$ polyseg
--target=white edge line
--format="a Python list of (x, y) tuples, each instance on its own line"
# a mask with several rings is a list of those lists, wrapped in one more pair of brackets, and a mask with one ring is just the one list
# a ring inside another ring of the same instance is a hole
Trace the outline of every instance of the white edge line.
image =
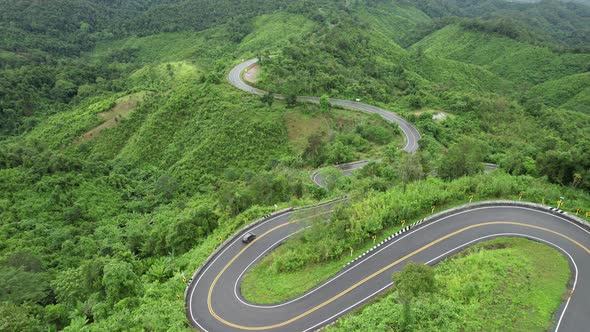
[(240, 274), (236, 280), (234, 284), (234, 294), (238, 301), (247, 306), (251, 307), (268, 309), (270, 308), (274, 308), (291, 303), (299, 299), (300, 298), (296, 298), (285, 303), (281, 303), (280, 305), (271, 305), (267, 306), (261, 305), (256, 305), (246, 302), (242, 300), (237, 291), (238, 287), (238, 284), (242, 277), (248, 269), (270, 250), (273, 249), (280, 243), (286, 239), (308, 228), (312, 227), (312, 225), (302, 228), (295, 232), (288, 235), (277, 241), (270, 246), (253, 260)]
[[(240, 240), (238, 236), (234, 241), (227, 245), (225, 249), (215, 257), (215, 259), (209, 263), (209, 264), (199, 277), (196, 282), (195, 282), (189, 298), (189, 312), (193, 321), (204, 331), (207, 332), (207, 330), (202, 327), (196, 320), (193, 314), (192, 307), (192, 300), (195, 291), (199, 282), (213, 264), (231, 247)], [(273, 220), (293, 213), (291, 210), (290, 213), (279, 215), (269, 219), (252, 228), (252, 231), (264, 225)]]
[[(439, 259), (444, 256), (451, 254), (453, 252), (470, 245), (472, 243), (484, 240), (484, 239), (489, 238), (507, 236), (517, 236), (536, 240), (552, 246), (558, 249), (567, 255), (572, 263), (575, 269), (574, 285), (571, 291), (575, 290), (578, 277), (578, 268), (573, 258), (567, 251), (551, 242), (532, 236), (516, 233), (497, 233), (495, 234), (489, 235), (467, 242), (448, 251), (425, 263), (425, 264), (429, 264)], [(334, 315), (311, 327), (302, 332), (308, 332), (345, 313), (358, 306), (364, 302), (374, 297), (375, 295), (392, 286), (393, 282), (380, 289)], [(555, 332), (557, 332), (560, 324), (571, 298), (569, 297), (559, 319)]]
[[(481, 207), (458, 212), (456, 213), (426, 224), (422, 227), (412, 228), (410, 232), (406, 233), (400, 232), (396, 240), (387, 244), (387, 245), (376, 251), (372, 248), (366, 251), (350, 262), (350, 267), (345, 271), (337, 274), (313, 290), (287, 302), (270, 306), (259, 306), (247, 303), (246, 303), (238, 298), (238, 300), (248, 306), (259, 308), (266, 308), (268, 309), (281, 307), (302, 299), (318, 291), (362, 264), (389, 247), (420, 230), (424, 229), (441, 221), (462, 214), (483, 209), (504, 208), (508, 208), (525, 209), (541, 213), (561, 219), (571, 224), (568, 220), (559, 216), (539, 210), (524, 207), (512, 206), (493, 206), (491, 207)], [(588, 231), (576, 224), (572, 224), (575, 226), (590, 234)]]
[[(407, 237), (417, 232), (446, 219), (469, 212), (486, 209), (503, 208), (523, 209), (548, 215), (565, 221), (569, 224), (574, 225), (590, 235), (589, 231), (563, 217), (544, 211), (527, 207), (515, 206), (490, 206), (486, 207), (480, 207), (458, 212), (444, 217), (428, 223), (421, 227), (416, 228), (400, 237), (397, 240), (390, 243), (379, 250), (359, 261), (344, 272), (338, 274), (310, 292), (303, 295), (294, 300), (297, 300), (305, 297), (321, 289), (328, 284), (344, 275), (389, 247)], [(237, 239), (221, 253), (216, 258), (203, 272), (195, 284), (190, 297), (192, 298), (197, 285), (200, 280), (210, 267), (217, 259), (220, 256), (232, 245), (239, 239)], [(192, 313), (191, 306), (192, 302), (189, 300), (189, 311), (194, 322), (202, 328), (196, 321)], [(254, 228), (255, 229), (261, 226), (267, 222), (281, 216), (277, 216), (262, 223)], [(281, 304), (274, 307), (279, 307), (286, 304)], [(204, 329), (205, 332), (208, 332)]]

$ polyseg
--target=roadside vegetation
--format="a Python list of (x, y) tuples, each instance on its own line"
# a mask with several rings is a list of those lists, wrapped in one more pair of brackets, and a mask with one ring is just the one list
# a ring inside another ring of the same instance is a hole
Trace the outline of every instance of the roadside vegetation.
[(431, 268), (413, 264), (406, 265), (402, 272), (394, 273), (395, 288), (371, 305), (345, 317), (324, 330), (329, 332), (362, 331), (452, 331), (471, 330), (494, 331), (545, 331), (551, 328), (554, 312), (567, 292), (567, 284), (570, 278), (569, 265), (562, 253), (543, 244), (519, 238), (509, 238), (486, 241), (451, 257)]
[(562, 194), (568, 197), (568, 205), (577, 206), (590, 206), (590, 195), (580, 191), (570, 190), (566, 192), (560, 187), (525, 176), (511, 176), (500, 171), (468, 177), (448, 182), (433, 178), (411, 183), (404, 190), (400, 184), (378, 193), (373, 188), (383, 182), (377, 176), (365, 176), (362, 169), (353, 179), (343, 178), (341, 184), (353, 197), (352, 202), (337, 208), (329, 223), (317, 222), (309, 229), (289, 239), (281, 246), (265, 257), (246, 273), (241, 288), (243, 297), (250, 302), (269, 304), (285, 301), (300, 295), (336, 274), (348, 262), (374, 245), (403, 227), (435, 212), (474, 201), (498, 199), (509, 199), (551, 204), (557, 201)]
[[(589, 147), (588, 91), (584, 84), (590, 60), (590, 54), (574, 46), (566, 48), (547, 34), (545, 40), (522, 34), (538, 29), (509, 20), (478, 21), (471, 18), (477, 6), (466, 9), (466, 18), (432, 19), (431, 23), (438, 26), (405, 49), (387, 36), (392, 34), (391, 25), (421, 34), (420, 30), (411, 27), (424, 23), (424, 18), (407, 4), (389, 5), (377, 2), (365, 7), (353, 8), (343, 13), (333, 12), (318, 23), (318, 28), (306, 38), (293, 40), (277, 55), (263, 59), (257, 84), (261, 87), (285, 94), (322, 95), (352, 99), (359, 98), (367, 102), (380, 104), (403, 115), (418, 126), (424, 137), (421, 144), (425, 162), (431, 163), (469, 136), (471, 142), (482, 147), (485, 160), (500, 165), (512, 175), (546, 176), (551, 182), (588, 189), (590, 185), (587, 174), (590, 165), (585, 157)], [(433, 121), (429, 115), (413, 116), (408, 111), (437, 109), (454, 115), (444, 121)], [(551, 16), (552, 6), (545, 3), (537, 8), (539, 16)], [(579, 36), (575, 45), (586, 45), (585, 37)], [(434, 0), (427, 8), (433, 9)]]

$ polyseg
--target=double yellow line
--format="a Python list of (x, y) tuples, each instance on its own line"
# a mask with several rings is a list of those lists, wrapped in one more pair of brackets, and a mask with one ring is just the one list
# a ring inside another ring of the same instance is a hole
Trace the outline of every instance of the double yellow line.
[[(419, 253), (451, 237), (469, 230), (480, 227), (494, 225), (514, 225), (536, 229), (548, 232), (557, 235), (570, 241), (590, 254), (590, 249), (573, 239), (563, 234), (543, 227), (508, 221), (495, 221), (476, 224), (458, 230), (444, 236), (414, 251), (395, 261), (364, 278), (338, 294), (316, 306), (292, 318), (277, 324), (262, 326), (245, 326), (233, 323), (226, 320), (219, 316), (214, 310), (211, 302), (213, 289), (221, 276), (234, 261), (256, 241), (254, 241), (241, 250), (237, 255), (232, 258), (218, 274), (212, 283), (209, 289), (207, 301), (210, 314), (223, 324), (239, 329), (251, 331), (259, 331), (272, 329), (282, 327), (298, 320), (322, 308), (345, 295), (380, 274)], [(304, 220), (298, 219), (275, 227), (262, 234), (257, 240), (280, 228)], [(317, 216), (332, 212), (328, 211), (315, 216)]]

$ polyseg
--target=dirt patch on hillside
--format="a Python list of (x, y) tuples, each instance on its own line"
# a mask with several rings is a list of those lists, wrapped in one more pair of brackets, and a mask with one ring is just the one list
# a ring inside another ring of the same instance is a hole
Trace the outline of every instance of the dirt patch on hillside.
[(251, 83), (256, 83), (260, 69), (260, 66), (257, 64), (255, 64), (249, 68), (245, 71), (243, 76), (245, 80)]
[(74, 143), (78, 143), (90, 140), (99, 136), (103, 130), (117, 126), (120, 122), (122, 120), (130, 116), (131, 112), (135, 110), (140, 102), (145, 98), (146, 94), (144, 93), (137, 93), (121, 98), (114, 107), (107, 111), (98, 114), (104, 121), (103, 123), (87, 132), (75, 140)]
[(440, 110), (426, 109), (420, 109), (422, 110), (418, 110), (411, 112), (411, 113), (417, 116), (419, 116), (423, 114), (429, 114), (432, 118), (432, 119), (437, 121), (442, 120), (443, 120), (449, 117), (449, 113), (445, 111)]
[(410, 113), (418, 116), (424, 113), (432, 114), (433, 115), (438, 113), (442, 113), (446, 115), (450, 114), (449, 113), (443, 110), (431, 109), (419, 109), (421, 110), (417, 110), (410, 112)]
[(283, 113), (287, 129), (289, 141), (298, 152), (302, 152), (307, 148), (309, 137), (315, 135), (325, 136), (330, 130), (330, 124), (324, 116), (312, 116), (304, 115), (296, 111)]

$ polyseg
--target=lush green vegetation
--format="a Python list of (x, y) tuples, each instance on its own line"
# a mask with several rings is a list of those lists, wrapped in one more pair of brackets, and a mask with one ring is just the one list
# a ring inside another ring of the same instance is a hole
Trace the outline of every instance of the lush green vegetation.
[(375, 303), (354, 314), (347, 316), (334, 325), (325, 330), (329, 331), (389, 330), (402, 331), (458, 331), (462, 330), (545, 331), (551, 327), (554, 310), (558, 307), (566, 290), (569, 274), (568, 262), (560, 252), (543, 244), (523, 239), (496, 239), (479, 244), (456, 255), (440, 263), (431, 271), (424, 271), (409, 264), (401, 274), (393, 275), (398, 285), (394, 291), (386, 295)]
[(589, 113), (588, 109), (590, 94), (590, 73), (586, 72), (581, 74), (576, 74), (564, 77), (560, 79), (548, 81), (538, 85), (531, 89), (529, 98), (534, 103), (541, 103), (550, 107), (563, 109), (585, 113)]
[[(516, 177), (497, 172), (490, 174), (466, 177), (450, 182), (445, 182), (433, 178), (409, 184), (404, 191), (400, 186), (382, 193), (376, 193), (373, 189), (383, 185), (383, 180), (376, 176), (378, 167), (388, 167), (375, 164), (356, 174), (357, 179), (341, 178), (339, 187), (359, 198), (350, 204), (338, 208), (329, 223), (317, 222), (308, 230), (290, 239), (283, 245), (264, 258), (247, 273), (241, 286), (243, 296), (250, 301), (257, 303), (274, 303), (287, 300), (295, 296), (300, 295), (334, 275), (350, 260), (350, 247), (354, 257), (370, 248), (375, 240), (380, 241), (401, 228), (403, 223), (410, 223), (432, 214), (432, 206), (437, 211), (460, 204), (464, 204), (472, 198), (477, 201), (501, 198), (518, 200), (522, 198), (526, 200), (540, 203), (557, 201), (562, 193), (572, 200), (568, 203), (575, 207), (590, 205), (590, 196), (574, 190), (565, 193), (560, 186), (548, 186), (545, 182), (536, 180), (526, 176)], [(426, 191), (430, 195), (423, 195)]]
[[(135, 49), (129, 62), (117, 63), (125, 90), (120, 92), (97, 92), (94, 83), (87, 86), (88, 94), (71, 105), (71, 110), (63, 110), (47, 117), (24, 135), (4, 140), (0, 154), (2, 267), (2, 311), (14, 330), (62, 329), (67, 326), (74, 330), (86, 324), (92, 330), (142, 328), (156, 330), (172, 326), (185, 327), (181, 297), (183, 289), (180, 273), (190, 274), (219, 243), (244, 223), (255, 219), (271, 209), (259, 206), (314, 201), (326, 197), (327, 193), (309, 183), (307, 168), (340, 158), (355, 159), (374, 153), (387, 144), (400, 145), (396, 130), (384, 121), (365, 114), (333, 110), (322, 111), (318, 106), (301, 104), (289, 107), (278, 101), (269, 107), (256, 97), (244, 94), (228, 86), (221, 78), (235, 56), (230, 53), (255, 46), (233, 43), (224, 26), (204, 33), (169, 33), (153, 37), (129, 38), (109, 43), (103, 42), (83, 59), (95, 64), (109, 60), (115, 49)], [(117, 125), (84, 142), (77, 143), (78, 137), (100, 124), (99, 114), (110, 109), (121, 101), (136, 95), (144, 96), (137, 108)], [(307, 157), (308, 143), (289, 130), (290, 126), (305, 126), (305, 121), (318, 121), (323, 127), (309, 135), (319, 138), (316, 147), (322, 154)], [(284, 24), (301, 24), (301, 19), (285, 19), (285, 15), (262, 17), (258, 25), (262, 31)], [(274, 48), (282, 39), (266, 34), (248, 36), (247, 41), (262, 43)], [(189, 47), (181, 52), (163, 47), (166, 39)]]
[[(358, 252), (371, 243), (371, 236), (383, 236), (406, 221), (429, 214), (433, 204), (439, 208), (465, 202), (470, 194), (479, 199), (502, 197), (551, 202), (566, 195), (566, 208), (590, 210), (587, 191), (590, 187), (588, 90), (587, 7), (548, 1), (532, 5), (490, 1), (174, 0), (107, 1), (103, 0), (16, 1), (0, 0), (0, 197), (0, 330), (14, 331), (188, 330), (182, 307), (182, 274), (190, 275), (219, 244), (240, 227), (279, 206), (307, 204), (346, 193), (359, 198), (336, 212), (333, 223), (318, 225), (301, 237), (318, 237), (335, 246), (333, 250), (298, 244), (301, 238), (273, 253), (268, 277), (299, 278), (300, 283), (282, 295), (268, 293), (271, 303), (275, 296), (290, 297), (334, 273), (352, 247)], [(358, 98), (397, 111), (418, 126), (424, 137), (418, 155), (400, 153), (400, 130), (376, 117), (330, 107), (326, 97)], [(263, 56), (260, 85), (277, 93), (323, 95), (320, 106), (249, 95), (233, 88), (225, 81), (226, 72), (242, 58)], [(315, 187), (309, 180), (309, 173), (317, 167), (366, 158), (383, 158), (383, 163), (370, 165), (349, 179), (329, 167), (330, 190)], [(497, 162), (505, 172), (481, 176), (482, 161)], [(115, 123), (91, 136), (83, 136), (105, 123), (107, 113)], [(433, 121), (432, 114), (444, 110), (447, 118)], [(341, 231), (348, 225), (357, 230), (349, 235)]]
[[(368, 159), (380, 156), (384, 149), (402, 146), (400, 131), (397, 126), (385, 121), (379, 116), (375, 115), (369, 116), (365, 114), (339, 109), (334, 109), (328, 112), (314, 113), (311, 105), (302, 105), (284, 114), (287, 126), (289, 139), (296, 150), (301, 154), (303, 161), (314, 166), (340, 164), (360, 160)], [(311, 114), (308, 108), (312, 109)]]
[[(447, 162), (440, 155), (465, 140), (462, 136), (470, 136), (474, 144), (482, 146), (480, 159), (499, 164), (512, 174), (524, 174), (547, 177), (552, 182), (589, 189), (587, 171), (590, 167), (585, 156), (588, 150), (588, 90), (586, 86), (586, 72), (590, 65), (590, 55), (585, 51), (572, 49), (578, 42), (585, 46), (584, 37), (577, 38), (570, 48), (559, 46), (548, 33), (544, 40), (514, 36), (473, 20), (478, 16), (477, 1), (472, 9), (454, 13), (465, 18), (443, 19), (431, 13), (430, 28), (418, 29), (426, 23), (424, 13), (406, 3), (394, 4), (376, 1), (364, 6), (353, 6), (344, 10), (333, 9), (333, 15), (318, 23), (318, 28), (305, 38), (292, 40), (279, 55), (263, 59), (259, 86), (286, 94), (327, 95), (352, 99), (356, 98), (384, 105), (403, 114), (407, 110), (441, 109), (454, 115), (443, 121), (433, 121), (426, 113), (417, 117), (405, 114), (412, 122), (417, 123), (425, 137), (422, 143), (426, 173), (434, 170), (445, 177), (455, 177), (470, 173), (459, 170), (457, 174), (447, 174), (436, 161)], [(537, 15), (545, 17), (557, 3), (536, 4)], [(409, 44), (414, 37), (420, 40), (405, 49), (396, 43)], [(512, 27), (514, 22), (506, 19), (503, 26)], [(567, 12), (578, 5), (567, 5)], [(528, 31), (537, 31), (524, 23)], [(531, 8), (521, 7), (525, 12)]]
[(558, 53), (545, 46), (539, 46), (505, 37), (492, 34), (485, 34), (477, 30), (473, 31), (467, 29), (462, 25), (450, 25), (428, 36), (411, 47), (415, 49), (421, 49), (426, 54), (478, 65), (489, 70), (499, 76), (517, 84), (521, 88), (530, 85), (534, 85), (552, 79), (560, 78), (568, 75), (585, 71), (590, 63), (590, 54), (567, 53)]

